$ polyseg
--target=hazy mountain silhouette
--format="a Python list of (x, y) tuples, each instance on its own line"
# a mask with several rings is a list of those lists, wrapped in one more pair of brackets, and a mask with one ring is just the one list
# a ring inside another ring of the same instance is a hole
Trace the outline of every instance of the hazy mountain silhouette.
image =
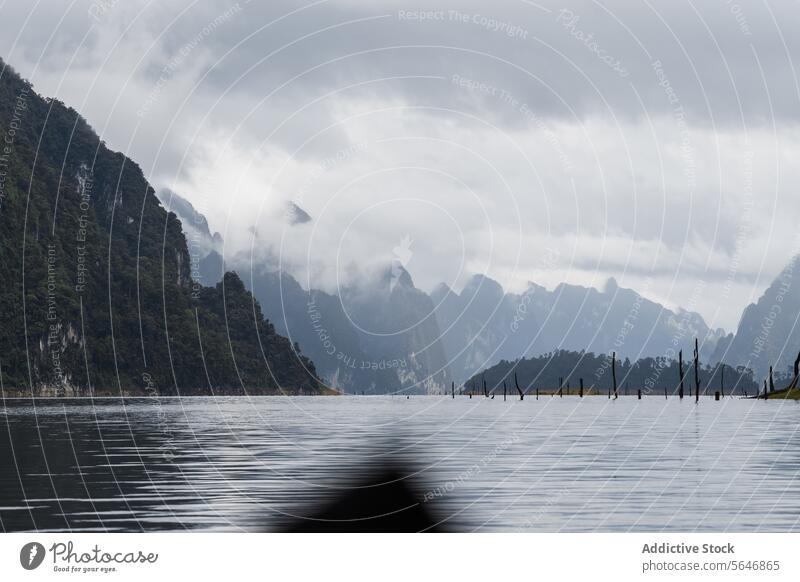
[(384, 393), (397, 391), (401, 386), (397, 376), (391, 369), (371, 365), (371, 356), (363, 350), (361, 338), (343, 310), (339, 297), (317, 290), (305, 290), (291, 274), (256, 267), (251, 272), (243, 273), (243, 278), (263, 307), (265, 313), (279, 332), (300, 345), (303, 352), (315, 362), (318, 374), (326, 384), (344, 392)]
[[(291, 274), (247, 261), (237, 261), (237, 272), (261, 305), (264, 314), (278, 332), (298, 344), (303, 353), (313, 361), (318, 375), (329, 386), (344, 392), (391, 393), (403, 390), (413, 393), (442, 392), (448, 384), (444, 351), (439, 342), (439, 333), (429, 296), (415, 288), (409, 274), (399, 265), (394, 265), (367, 285), (351, 286), (343, 291), (341, 297), (318, 289), (304, 289)], [(187, 201), (174, 192), (163, 190), (159, 194), (175, 211), (182, 223), (190, 223), (188, 230), (195, 243), (192, 247), (193, 277), (206, 284), (220, 280), (225, 266), (221, 255), (222, 237), (216, 233), (212, 235), (206, 219)], [(386, 335), (387, 326), (394, 329), (410, 328), (402, 333)], [(292, 224), (303, 224), (307, 220), (292, 218)], [(356, 315), (344, 312), (348, 303)], [(308, 216), (301, 208), (293, 205), (302, 216)]]
[(290, 225), (304, 224), (312, 221), (312, 218), (308, 213), (295, 203), (290, 201), (287, 204), (286, 218)]
[[(484, 275), (474, 275), (459, 293), (442, 283), (429, 295), (415, 287), (413, 279), (398, 260), (382, 271), (340, 290), (338, 295), (314, 289), (306, 290), (289, 274), (264, 267), (247, 268), (242, 277), (280, 333), (292, 338), (315, 363), (319, 374), (328, 384), (345, 391), (392, 392), (404, 388), (419, 392), (447, 392), (451, 380), (460, 383), (481, 370), (506, 360), (535, 356), (558, 350), (588, 351), (607, 355), (615, 350), (620, 358), (676, 357), (679, 350), (691, 355), (695, 336), (701, 340), (701, 358), (708, 363), (725, 333), (721, 330), (710, 330), (700, 314), (682, 310), (675, 312), (609, 280), (603, 290), (561, 283), (552, 291), (531, 282), (524, 293), (506, 293), (498, 282)], [(222, 258), (213, 250), (200, 260), (202, 276), (212, 280), (223, 271)], [(186, 220), (194, 219), (189, 211)]]
[(749, 366), (759, 378), (767, 376), (772, 365), (775, 371), (788, 376), (800, 347), (800, 272), (798, 262), (799, 257), (795, 257), (763, 294), (757, 302), (748, 306), (744, 311), (736, 332), (723, 339), (714, 354), (714, 361), (723, 361), (732, 366)]
[(501, 285), (487, 277), (476, 274), (458, 295), (444, 285), (437, 288), (432, 295), (445, 346), (451, 359), (450, 367), (456, 380), (462, 380), (505, 359), (510, 360), (563, 350), (609, 353), (616, 351), (619, 357), (635, 359), (647, 356), (675, 357), (680, 349), (691, 354), (696, 336), (702, 341), (701, 357), (709, 359), (724, 331), (710, 330), (699, 314), (681, 310), (676, 313), (643, 297), (632, 290), (619, 287), (614, 279), (610, 279), (602, 291), (563, 283), (551, 291), (532, 283), (522, 294), (504, 293)]
[(400, 264), (394, 264), (370, 278), (342, 290), (341, 299), (350, 319), (360, 335), (364, 348), (371, 358), (371, 365), (395, 370), (403, 389), (418, 393), (441, 393), (449, 389), (451, 380), (446, 353), (430, 296), (415, 287), (410, 275)]

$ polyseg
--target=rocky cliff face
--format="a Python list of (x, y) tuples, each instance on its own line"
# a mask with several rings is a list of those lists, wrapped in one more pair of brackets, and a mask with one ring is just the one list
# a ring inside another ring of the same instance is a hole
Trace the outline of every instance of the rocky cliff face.
[(5, 390), (37, 394), (156, 394), (318, 392), (314, 366), (264, 320), (259, 307), (235, 275), (227, 275), (217, 287), (204, 287), (192, 279), (192, 261), (179, 220), (163, 208), (137, 165), (123, 155), (109, 150), (78, 113), (57, 101), (38, 97), (33, 88), (0, 61), (0, 134), (6, 138), (1, 155), (0, 230), (3, 252), (0, 261), (0, 362)]
[(367, 281), (362, 281), (359, 286), (342, 290), (341, 298), (343, 306), (361, 338), (361, 342), (370, 358), (370, 366), (395, 370), (403, 390), (414, 393), (440, 394), (449, 391), (452, 378), (449, 369), (447, 354), (441, 339), (441, 333), (430, 296), (415, 287), (410, 275), (401, 266), (395, 265)]
[(157, 197), (167, 211), (174, 213), (180, 222), (186, 239), (190, 260), (190, 275), (193, 280), (203, 285), (213, 286), (222, 280), (224, 273), (224, 266), (221, 255), (223, 251), (223, 237), (217, 232), (212, 233), (205, 215), (197, 209), (188, 201), (170, 189), (163, 188), (157, 193)]
[(800, 346), (800, 257), (795, 257), (755, 304), (751, 304), (745, 309), (736, 332), (721, 342), (714, 355), (715, 360), (724, 362), (732, 366), (743, 366), (751, 368), (757, 378), (764, 378), (768, 373), (771, 365), (778, 374), (789, 376)]
[(400, 389), (401, 383), (394, 367), (374, 364), (373, 359), (362, 346), (362, 339), (344, 311), (339, 297), (316, 289), (306, 290), (288, 273), (255, 268), (243, 277), (251, 284), (253, 293), (263, 307), (268, 318), (273, 321), (278, 331), (300, 345), (301, 349), (314, 361), (320, 376), (327, 385), (342, 392), (373, 394), (395, 392)]

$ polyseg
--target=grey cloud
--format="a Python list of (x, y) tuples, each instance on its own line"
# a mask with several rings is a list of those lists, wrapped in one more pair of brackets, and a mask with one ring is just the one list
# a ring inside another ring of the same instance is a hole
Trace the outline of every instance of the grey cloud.
[[(652, 63), (659, 60), (671, 88), (694, 120), (712, 123), (768, 123), (773, 113), (779, 118), (797, 119), (798, 82), (789, 72), (799, 50), (794, 32), (800, 24), (800, 13), (791, 2), (774, 2), (761, 7), (747, 5), (734, 15), (731, 3), (658, 2), (653, 4), (618, 1), (603, 3), (581, 1), (544, 3), (545, 11), (522, 2), (508, 1), (487, 6), (484, 2), (442, 2), (326, 3), (306, 9), (264, 29), (264, 25), (301, 6), (297, 3), (277, 2), (243, 7), (243, 16), (212, 38), (218, 53), (234, 46), (249, 34), (254, 35), (213, 68), (212, 82), (224, 88), (252, 67), (236, 90), (263, 91), (265, 78), (275, 86), (328, 60), (337, 61), (293, 82), (286, 90), (292, 94), (319, 93), (354, 82), (396, 75), (435, 75), (450, 78), (454, 73), (506, 89), (544, 114), (568, 117), (599, 113), (624, 117), (672, 111), (673, 107)], [(394, 97), (452, 103), (452, 91), (443, 91), (440, 83), (369, 88)], [(176, 37), (190, 37), (204, 22), (198, 17), (180, 22)], [(407, 15), (433, 11), (433, 19), (418, 21)], [(209, 21), (222, 6), (204, 9), (204, 17)], [(525, 32), (524, 38), (504, 33), (514, 28)], [(483, 19), (492, 19), (501, 30), (493, 30)], [(644, 109), (638, 104), (637, 92), (644, 101)]]
[[(0, 53), (44, 94), (55, 95), (81, 111), (109, 144), (137, 160), (157, 185), (179, 185), (188, 199), (204, 196), (212, 207), (212, 228), (223, 230), (234, 254), (250, 249), (249, 229), (257, 227), (263, 248), (281, 248), (276, 210), (299, 192), (324, 161), (366, 140), (370, 147), (314, 179), (302, 204), (326, 230), (311, 242), (299, 239), (290, 259), (300, 266), (309, 243), (321, 262), (332, 265), (345, 227), (368, 203), (403, 194), (436, 200), (469, 235), (463, 249), (455, 231), (428, 217), (417, 222), (419, 243), (437, 251), (416, 254), (411, 265), (415, 280), (430, 287), (439, 278), (457, 286), (462, 260), (464, 273), (490, 265), (507, 282), (537, 270), (536, 251), (558, 245), (563, 269), (573, 268), (580, 278), (630, 269), (635, 276), (706, 273), (709, 280), (724, 283), (727, 264), (741, 254), (735, 300), (724, 317), (729, 325), (750, 289), (763, 282), (761, 263), (774, 274), (788, 258), (777, 234), (796, 225), (798, 208), (790, 203), (800, 181), (790, 157), (800, 149), (790, 135), (800, 119), (800, 107), (794, 61), (800, 53), (800, 12), (791, 0), (761, 3), (592, 1), (530, 2), (286, 2), (205, 1), (194, 3), (119, 2), (52, 2), (32, 10), (26, 2), (5, 3), (0, 20)], [(415, 227), (414, 214), (398, 218), (390, 212), (380, 214), (380, 227), (352, 233), (348, 259), (367, 261)], [(442, 170), (459, 179), (448, 181), (405, 175), (393, 181), (358, 181), (368, 174), (403, 163)], [(754, 187), (749, 201), (745, 193), (747, 140), (751, 140)], [(472, 193), (488, 208), (489, 223), (469, 197)], [(425, 137), (421, 144), (404, 148), (398, 138)], [(689, 291), (680, 291), (662, 301), (685, 302)], [(339, 188), (345, 189), (325, 213), (319, 212)], [(487, 259), (485, 250), (494, 238), (499, 246)], [(260, 217), (261, 204), (277, 198)], [(749, 230), (743, 237), (739, 227), (749, 219)], [(424, 21), (412, 15), (432, 12)], [(304, 266), (319, 274), (319, 264)]]

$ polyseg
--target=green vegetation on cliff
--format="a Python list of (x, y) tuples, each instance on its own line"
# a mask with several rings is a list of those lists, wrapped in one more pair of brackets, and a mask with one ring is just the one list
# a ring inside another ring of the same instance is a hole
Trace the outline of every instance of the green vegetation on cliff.
[(0, 60), (0, 339), (0, 375), (6, 394), (209, 394), (318, 393), (321, 389), (312, 363), (264, 318), (260, 307), (236, 275), (229, 272), (215, 288), (203, 287), (191, 280), (192, 261), (179, 220), (161, 206), (139, 167), (120, 153), (110, 151), (78, 113), (64, 104), (37, 96), (31, 86)]

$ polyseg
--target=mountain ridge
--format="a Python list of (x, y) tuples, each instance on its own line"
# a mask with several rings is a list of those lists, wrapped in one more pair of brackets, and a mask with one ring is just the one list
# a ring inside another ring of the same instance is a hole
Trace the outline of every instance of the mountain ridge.
[[(531, 281), (523, 293), (506, 292), (498, 282), (485, 274), (473, 274), (458, 293), (445, 283), (438, 284), (429, 294), (416, 288), (411, 274), (400, 264), (393, 263), (334, 295), (317, 289), (305, 290), (287, 271), (270, 271), (271, 260), (259, 268), (248, 261), (241, 273), (282, 333), (298, 341), (320, 366), (326, 382), (345, 391), (388, 392), (414, 388), (424, 378), (384, 364), (381, 377), (365, 377), (352, 369), (352, 361), (369, 369), (374, 362), (399, 361), (409, 365), (409, 358), (418, 353), (409, 347), (432, 348), (431, 359), (417, 366), (434, 376), (424, 391), (445, 392), (451, 382), (461, 383), (470, 376), (505, 359), (530, 357), (561, 349), (585, 350), (606, 353), (617, 351), (620, 358), (670, 356), (676, 359), (678, 350), (691, 353), (695, 336), (702, 340), (701, 357), (706, 360), (725, 336), (722, 330), (710, 330), (700, 315), (684, 309), (673, 311), (621, 285), (611, 276), (601, 289), (560, 282), (552, 291)], [(404, 346), (381, 337), (395, 330), (380, 312), (395, 313), (400, 307), (414, 322), (425, 322), (424, 332)], [(321, 350), (319, 333), (336, 345), (337, 359)], [(310, 301), (322, 330), (314, 331), (305, 308)], [(233, 258), (232, 264), (244, 263)]]

